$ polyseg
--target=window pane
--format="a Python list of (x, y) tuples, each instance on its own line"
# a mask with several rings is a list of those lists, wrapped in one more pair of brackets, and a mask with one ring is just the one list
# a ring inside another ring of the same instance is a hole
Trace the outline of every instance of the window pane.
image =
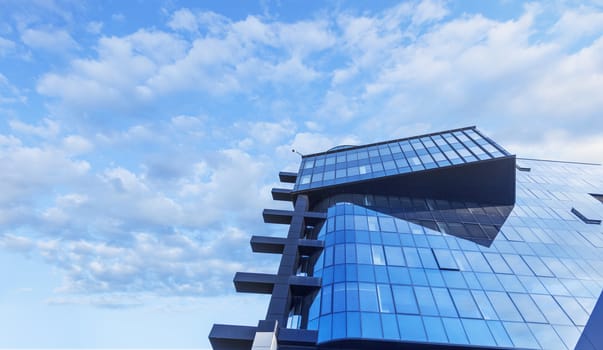
[(423, 327), (423, 323), (420, 316), (406, 315), (398, 315), (398, 320), (399, 328), (401, 339), (405, 340), (420, 341), (427, 341), (425, 331)]
[(415, 299), (414, 293), (412, 287), (408, 286), (393, 285), (392, 287), (395, 304), (396, 310), (397, 313), (418, 314), (418, 308)]
[(450, 293), (455, 304), (459, 314), (461, 317), (476, 318), (481, 318), (481, 315), (479, 311), (477, 306), (474, 301), (473, 298), (468, 290), (463, 290), (451, 289)]

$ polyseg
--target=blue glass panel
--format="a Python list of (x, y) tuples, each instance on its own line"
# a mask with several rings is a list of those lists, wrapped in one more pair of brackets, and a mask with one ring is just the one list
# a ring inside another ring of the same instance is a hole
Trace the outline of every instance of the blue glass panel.
[(423, 317), (424, 327), (425, 325), (425, 330), (427, 334), (427, 339), (432, 342), (444, 343), (448, 341), (445, 330), (442, 323), (441, 319), (438, 317)]
[(539, 308), (546, 318), (548, 322), (552, 324), (565, 325), (571, 325), (572, 323), (570, 319), (566, 315), (555, 301), (552, 296), (548, 295), (532, 295), (533, 299)]
[(383, 331), (384, 338), (397, 340), (400, 339), (399, 330), (397, 319), (396, 315), (392, 314), (381, 314), (382, 323)]
[(330, 314), (323, 316), (320, 317), (319, 322), (318, 342), (320, 343), (321, 342), (326, 341), (331, 339), (331, 334), (332, 316), (333, 315)]
[(420, 285), (427, 286), (428, 284), (427, 278), (424, 270), (423, 269), (411, 268), (409, 271), (412, 283), (415, 285)]
[(454, 270), (458, 270), (459, 268), (452, 254), (449, 250), (441, 249), (433, 249), (433, 252), (436, 258), (437, 262), (440, 269)]
[(437, 316), (438, 312), (437, 308), (432, 296), (431, 291), (429, 287), (414, 287), (415, 294), (417, 299), (418, 307), (419, 305), (420, 314), (425, 315), (432, 315)]
[(346, 284), (346, 307), (347, 311), (359, 311), (360, 309), (359, 298), (359, 294), (358, 287), (357, 283), (349, 282), (347, 283)]
[(467, 288), (467, 286), (462, 275), (459, 271), (455, 271), (443, 270), (441, 272), (444, 279), (446, 283), (446, 286), (450, 288)]
[(432, 293), (440, 315), (443, 316), (448, 316), (455, 317), (457, 316), (457, 312), (449, 293), (447, 288), (432, 288)]
[(361, 312), (361, 319), (362, 337), (367, 338), (382, 339), (383, 335), (381, 326), (380, 315), (376, 313)]
[(472, 292), (474, 299), (476, 302), (484, 319), (490, 320), (499, 319), (487, 296), (483, 291), (479, 291), (473, 290)]
[(451, 343), (460, 344), (468, 344), (468, 340), (463, 327), (459, 318), (442, 318), (442, 321), (446, 330), (446, 332)]
[(400, 250), (400, 247), (390, 246), (386, 246), (384, 247), (387, 263), (388, 265), (393, 266), (405, 266), (405, 263), (401, 248)]
[(358, 271), (358, 280), (362, 282), (375, 282), (374, 272), (373, 265), (357, 265)]
[(503, 322), (504, 326), (508, 334), (516, 347), (527, 348), (539, 348), (539, 345), (527, 325), (523, 323), (509, 322)]
[(323, 286), (321, 291), (322, 293), (321, 302), (322, 300), (321, 311), (321, 315), (325, 315), (326, 314), (331, 313), (331, 293), (332, 293), (331, 289), (331, 285), (327, 285), (329, 286)]
[(422, 264), (424, 268), (430, 268), (437, 269), (438, 267), (431, 249), (425, 248), (418, 248), (418, 250)]
[(522, 317), (517, 310), (509, 297), (506, 292), (502, 292), (488, 291), (486, 293), (488, 297), (496, 311), (500, 320), (507, 321), (523, 321)]
[(357, 338), (361, 337), (360, 317), (360, 313), (356, 312), (348, 312), (347, 315), (347, 337), (352, 338)]
[(496, 275), (492, 274), (482, 273), (476, 273), (476, 275), (481, 285), (484, 290), (500, 291), (504, 291), (503, 287), (499, 281)]
[(450, 293), (455, 305), (458, 312), (461, 317), (474, 318), (482, 318), (478, 308), (473, 299), (470, 292), (467, 290), (450, 289)]
[(558, 336), (553, 327), (547, 324), (541, 324), (527, 323), (532, 333), (540, 344), (543, 349), (565, 349), (563, 342), (559, 336)]
[(509, 295), (520, 312), (524, 320), (528, 322), (544, 323), (546, 320), (536, 305), (528, 294), (509, 293)]
[(445, 283), (441, 274), (438, 270), (429, 269), (425, 270), (425, 271), (429, 285), (433, 287), (445, 287)]
[(332, 336), (333, 339), (344, 338), (346, 337), (346, 314), (342, 312), (338, 313), (334, 313), (332, 321), (333, 325)]
[(568, 315), (575, 325), (581, 326), (585, 326), (588, 320), (590, 315), (584, 311), (584, 310), (577, 301), (573, 297), (559, 296), (555, 296), (555, 298), (567, 315)]
[(504, 347), (508, 348), (513, 346), (513, 344), (501, 322), (499, 321), (487, 321), (488, 326), (496, 342), (499, 347)]
[(375, 279), (377, 283), (389, 283), (387, 268), (386, 266), (374, 266), (375, 274)]
[(397, 315), (398, 319), (399, 328), (401, 339), (405, 340), (418, 341), (423, 341), (427, 340), (425, 332), (422, 321), (420, 316), (406, 315)]
[(394, 313), (395, 311), (390, 286), (388, 285), (379, 284), (377, 287), (378, 296), (379, 304), (379, 310), (384, 313)]
[(416, 301), (412, 287), (408, 286), (397, 285), (393, 285), (392, 288), (395, 305), (397, 313), (418, 314), (418, 309)]
[(392, 284), (410, 284), (411, 282), (410, 275), (407, 268), (391, 266), (392, 267), (388, 267), (388, 269), (390, 280)]
[(489, 329), (485, 321), (476, 319), (461, 319), (463, 325), (466, 333), (469, 339), (470, 344), (476, 345), (489, 346), (495, 346), (496, 342), (490, 333)]
[(374, 284), (366, 283), (358, 283), (359, 291), (360, 307), (361, 311), (366, 311), (375, 312), (379, 311), (377, 294), (376, 290), (376, 286)]
[(422, 267), (422, 265), (416, 248), (404, 247), (403, 246), (403, 250), (407, 265), (407, 266), (412, 267)]
[(346, 307), (346, 301), (345, 297), (346, 293), (345, 283), (337, 283), (333, 285), (333, 300), (332, 304), (333, 312), (341, 312), (345, 311)]
[(516, 276), (512, 275), (506, 275), (502, 274), (497, 276), (500, 282), (503, 286), (506, 291), (509, 292), (519, 292), (523, 293), (526, 292), (522, 285)]
[(553, 327), (561, 338), (565, 345), (570, 349), (574, 349), (577, 343), (581, 333), (575, 326), (552, 325)]

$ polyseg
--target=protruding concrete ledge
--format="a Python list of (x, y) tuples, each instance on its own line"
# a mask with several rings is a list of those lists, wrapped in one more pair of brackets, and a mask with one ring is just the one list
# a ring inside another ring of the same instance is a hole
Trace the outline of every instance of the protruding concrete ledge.
[(292, 172), (286, 172), (283, 171), (279, 172), (279, 180), (284, 183), (295, 183), (297, 179), (297, 175), (299, 174)]
[(291, 291), (293, 295), (305, 296), (321, 288), (321, 279), (316, 277), (298, 276), (290, 276), (288, 281), (290, 286)]
[[(262, 253), (282, 254), (286, 243), (289, 239), (280, 237), (260, 236), (253, 235), (251, 238), (250, 244), (253, 252)], [(309, 256), (321, 251), (324, 247), (324, 242), (320, 240), (303, 239), (299, 239), (294, 242), (297, 246), (300, 254)]]
[(293, 198), (292, 191), (291, 189), (275, 188), (273, 188), (271, 192), (273, 200), (286, 201), (291, 202)]
[(264, 253), (269, 253), (282, 254), (287, 238), (276, 237), (260, 236), (252, 236), (250, 242), (253, 252)]
[(318, 333), (316, 330), (296, 329), (280, 328), (277, 338), (278, 340), (279, 346), (286, 345), (308, 346), (315, 347), (318, 337)]
[[(290, 224), (294, 211), (285, 210), (269, 209), (264, 209), (263, 213), (264, 223), (286, 224)], [(311, 225), (315, 225), (322, 221), (326, 219), (326, 213), (316, 212), (305, 212), (304, 217), (307, 224)]]
[(252, 344), (256, 331), (256, 327), (248, 326), (239, 326), (216, 324), (214, 324), (210, 332), (209, 339), (213, 349), (221, 349), (246, 350), (251, 349)]
[(276, 276), (272, 274), (252, 273), (241, 272), (237, 272), (235, 276), (233, 281), (237, 292), (253, 293), (262, 294), (271, 294), (276, 280)]

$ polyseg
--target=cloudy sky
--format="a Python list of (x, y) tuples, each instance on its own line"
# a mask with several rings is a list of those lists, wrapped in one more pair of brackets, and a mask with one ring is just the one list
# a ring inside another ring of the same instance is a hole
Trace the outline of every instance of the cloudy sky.
[(413, 1), (398, 3), (387, 1), (280, 1), (208, 2), (169, 0), (140, 1), (0, 0), (0, 314), (0, 347), (208, 347), (207, 336), (212, 323), (254, 324), (265, 315), (266, 297), (235, 294), (231, 279), (236, 271), (276, 272), (277, 257), (252, 255), (248, 242), (251, 234), (283, 235), (286, 228), (262, 224), (261, 209), (284, 207), (270, 199), (270, 189), (278, 184), (278, 170), (296, 170), (299, 158), (291, 149), (307, 154), (345, 143), (365, 143), (473, 125), (519, 156), (603, 163), (603, 5), (600, 1)]

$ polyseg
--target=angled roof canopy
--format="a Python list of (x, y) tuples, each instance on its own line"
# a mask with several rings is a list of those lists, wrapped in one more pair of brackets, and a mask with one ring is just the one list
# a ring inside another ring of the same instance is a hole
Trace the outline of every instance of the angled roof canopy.
[(458, 129), (373, 144), (336, 149), (321, 153), (304, 156), (292, 195), (307, 194), (313, 203), (335, 193), (363, 193), (440, 198), (453, 198), (457, 200), (506, 205), (512, 205), (515, 201), (515, 156), (510, 154), (496, 143), (483, 135), (474, 127)]

